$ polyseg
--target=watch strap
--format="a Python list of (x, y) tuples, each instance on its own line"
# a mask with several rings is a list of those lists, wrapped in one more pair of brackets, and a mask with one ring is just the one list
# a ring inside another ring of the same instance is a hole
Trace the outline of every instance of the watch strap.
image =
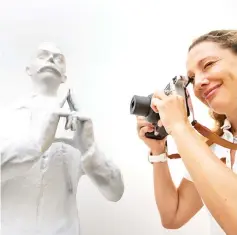
[(166, 162), (167, 160), (167, 154), (166, 152), (158, 155), (152, 155), (150, 152), (148, 156), (148, 161), (153, 164), (154, 163), (162, 162)]

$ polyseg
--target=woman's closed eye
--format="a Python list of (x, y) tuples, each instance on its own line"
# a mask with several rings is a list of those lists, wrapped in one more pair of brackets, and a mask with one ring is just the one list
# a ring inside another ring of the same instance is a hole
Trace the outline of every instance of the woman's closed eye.
[(210, 61), (206, 63), (205, 62), (204, 69), (206, 69), (210, 67), (214, 64), (214, 61)]

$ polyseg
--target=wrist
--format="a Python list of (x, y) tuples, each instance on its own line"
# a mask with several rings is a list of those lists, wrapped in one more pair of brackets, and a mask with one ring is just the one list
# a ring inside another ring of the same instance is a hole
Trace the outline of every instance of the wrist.
[(164, 148), (162, 149), (151, 149), (150, 151), (150, 155), (158, 155), (162, 154), (166, 152), (166, 149)]
[(158, 146), (150, 149), (150, 155), (159, 155), (166, 152), (167, 148), (166, 149), (166, 144), (165, 143), (163, 144)]
[(157, 156), (162, 154), (167, 153), (167, 147), (165, 143), (164, 144), (164, 145), (156, 147), (157, 148), (151, 148), (149, 152), (150, 156)]
[(185, 123), (178, 123), (175, 125), (174, 125), (170, 134), (173, 138), (183, 135), (188, 132), (193, 132), (194, 130), (192, 126), (189, 122)]

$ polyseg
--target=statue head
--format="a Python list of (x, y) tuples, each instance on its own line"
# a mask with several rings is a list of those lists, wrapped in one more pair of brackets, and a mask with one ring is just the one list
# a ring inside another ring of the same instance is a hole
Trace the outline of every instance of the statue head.
[(66, 63), (64, 55), (58, 47), (52, 43), (46, 42), (39, 44), (37, 51), (36, 52), (31, 59), (29, 66), (27, 66), (26, 71), (27, 73), (31, 78), (33, 82), (36, 86), (40, 86), (44, 85), (45, 86), (49, 89), (57, 90), (60, 84), (66, 81)]

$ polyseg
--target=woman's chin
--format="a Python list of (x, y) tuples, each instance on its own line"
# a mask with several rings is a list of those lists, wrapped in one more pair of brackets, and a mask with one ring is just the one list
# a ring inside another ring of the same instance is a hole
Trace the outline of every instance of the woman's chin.
[(216, 98), (217, 99), (213, 99), (210, 103), (207, 104), (209, 108), (210, 107), (215, 113), (220, 114), (225, 114), (228, 106), (230, 104), (222, 101), (224, 100), (219, 100)]

